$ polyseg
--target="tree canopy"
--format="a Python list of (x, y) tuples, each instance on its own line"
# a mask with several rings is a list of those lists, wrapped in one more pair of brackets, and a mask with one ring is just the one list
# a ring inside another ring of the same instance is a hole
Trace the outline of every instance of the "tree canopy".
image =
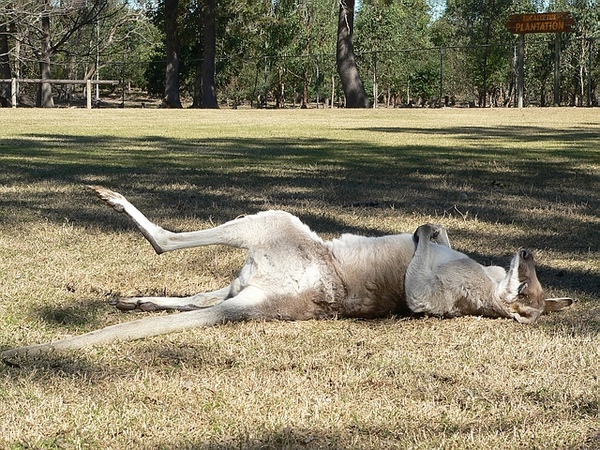
[[(509, 33), (504, 25), (512, 13), (570, 10), (576, 22), (571, 33), (561, 34), (560, 85), (562, 105), (597, 105), (597, 81), (600, 76), (600, 6), (597, 0), (448, 0), (443, 3), (421, 0), (364, 0), (356, 5), (346, 0), (45, 0), (0, 0), (0, 79), (43, 79), (43, 83), (21, 83), (19, 102), (47, 106), (70, 99), (74, 86), (51, 84), (52, 79), (109, 79), (163, 99), (163, 105), (208, 107), (249, 105), (254, 106), (349, 106), (452, 105), (491, 106), (514, 105), (517, 37)], [(555, 46), (554, 34), (527, 34), (525, 76), (526, 104), (551, 105)], [(352, 67), (340, 67), (340, 28), (352, 29)], [(0, 82), (0, 102), (10, 106), (10, 82)], [(348, 90), (344, 76), (351, 69), (356, 91)], [(354, 16), (341, 16), (343, 7), (351, 7)]]

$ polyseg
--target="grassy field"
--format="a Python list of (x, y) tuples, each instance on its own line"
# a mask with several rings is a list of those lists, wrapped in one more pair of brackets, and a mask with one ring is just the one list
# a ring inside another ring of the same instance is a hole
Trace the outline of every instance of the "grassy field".
[(572, 310), (543, 317), (535, 326), (471, 317), (451, 320), (392, 318), (374, 321), (351, 320), (230, 324), (26, 361), (20, 367), (0, 364), (0, 449), (276, 449), (280, 448), (519, 449), (600, 449), (599, 387), (600, 335), (600, 117), (598, 109), (553, 109), (511, 110), (285, 110), (281, 111), (115, 110), (0, 110), (0, 350), (85, 332), (143, 315), (121, 313), (108, 306), (112, 298), (133, 295), (187, 295), (224, 286), (241, 265), (245, 254), (221, 247), (196, 249), (158, 256), (128, 220), (102, 205), (84, 186), (97, 183), (119, 191), (166, 229), (191, 230), (221, 223), (241, 214), (276, 208), (294, 212), (326, 239), (343, 232), (376, 235), (410, 231), (428, 220), (445, 224), (455, 247), (485, 264), (505, 265), (521, 245), (537, 252), (539, 278), (551, 296), (573, 296), (577, 301)]

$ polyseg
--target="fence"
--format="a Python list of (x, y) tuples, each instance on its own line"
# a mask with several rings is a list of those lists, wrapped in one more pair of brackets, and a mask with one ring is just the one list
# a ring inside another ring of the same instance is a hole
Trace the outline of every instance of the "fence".
[(121, 82), (114, 80), (94, 80), (90, 79), (84, 80), (76, 80), (54, 79), (50, 80), (34, 79), (25, 78), (21, 79), (15, 78), (10, 79), (0, 79), (0, 83), (10, 83), (11, 87), (11, 104), (12, 108), (16, 108), (18, 103), (19, 87), (19, 83), (34, 83), (39, 84), (43, 82), (54, 84), (72, 85), (83, 84), (87, 87), (85, 89), (86, 95), (86, 103), (87, 109), (92, 109), (92, 85), (116, 85)]
[[(358, 53), (356, 57), (362, 80), (374, 107), (437, 107), (444, 106), (497, 107), (517, 105), (517, 44), (513, 45), (462, 46), (399, 50), (391, 52), (373, 51)], [(309, 95), (318, 107), (320, 100), (329, 105), (343, 106), (343, 96), (335, 69), (335, 61), (322, 56), (304, 57), (303, 64), (312, 75), (303, 79), (298, 74), (298, 57), (275, 56), (264, 59), (263, 93), (277, 105), (279, 98), (284, 98), (293, 106), (301, 103), (308, 84)], [(584, 59), (572, 56), (561, 63), (559, 82), (559, 104), (574, 106), (598, 106), (596, 91), (600, 70), (598, 66), (598, 51), (590, 46), (590, 50)], [(525, 105), (544, 106), (554, 105), (553, 42), (542, 41), (529, 45), (525, 63)]]
[[(515, 106), (517, 45), (461, 46), (358, 52), (356, 58), (362, 80), (374, 107), (488, 107)], [(254, 107), (344, 107), (344, 96), (337, 73), (335, 55), (271, 55), (252, 58), (221, 57), (217, 59), (217, 94), (220, 106), (235, 108), (245, 104)], [(600, 77), (599, 53), (594, 40), (587, 40), (580, 55), (563, 53), (560, 70), (560, 104), (576, 106), (597, 106), (597, 81)], [(158, 105), (164, 91), (164, 76), (166, 63), (162, 61), (143, 62), (124, 59), (116, 62), (105, 61), (101, 66), (100, 75), (106, 80), (50, 80), (54, 84), (120, 84), (122, 89), (121, 106), (125, 106), (126, 86), (135, 86), (155, 96)], [(539, 40), (527, 44), (525, 64), (524, 105), (548, 106), (554, 104), (553, 40)], [(199, 91), (197, 71), (201, 61), (182, 61), (180, 92), (184, 104), (190, 104)], [(91, 107), (91, 86), (86, 88), (87, 106)], [(40, 79), (27, 79), (20, 82), (39, 83)]]

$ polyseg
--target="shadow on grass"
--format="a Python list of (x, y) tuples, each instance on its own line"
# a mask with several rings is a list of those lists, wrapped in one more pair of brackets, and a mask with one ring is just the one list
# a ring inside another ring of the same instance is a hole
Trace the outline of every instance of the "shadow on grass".
[[(126, 195), (155, 221), (194, 216), (221, 223), (240, 215), (271, 208), (282, 208), (297, 214), (319, 233), (349, 232), (370, 235), (384, 234), (380, 228), (349, 225), (332, 214), (317, 215), (306, 211), (307, 204), (325, 211), (356, 211), (369, 216), (370, 211), (395, 210), (404, 215), (413, 214), (440, 217), (465, 213), (484, 222), (517, 225), (526, 232), (503, 243), (511, 251), (522, 246), (547, 249), (583, 258), (598, 250), (600, 231), (596, 225), (600, 208), (598, 175), (593, 169), (596, 159), (597, 133), (587, 129), (562, 131), (540, 127), (450, 127), (440, 129), (366, 128), (368, 132), (397, 133), (399, 145), (383, 146), (357, 140), (353, 142), (328, 139), (176, 139), (154, 136), (135, 138), (116, 138), (112, 136), (32, 135), (0, 141), (0, 186), (39, 186), (25, 194), (16, 189), (4, 195), (0, 202), (0, 211), (14, 211), (10, 214), (0, 214), (0, 224), (17, 226), (22, 217), (34, 216), (63, 223), (66, 217), (71, 223), (130, 231), (133, 227), (128, 220), (101, 206), (83, 186), (101, 183)], [(596, 296), (600, 287), (598, 273), (562, 272), (541, 265), (541, 278), (548, 276), (553, 288), (576, 290), (590, 296)], [(478, 145), (452, 148), (429, 145), (407, 146), (401, 143), (402, 133), (447, 133)], [(59, 190), (45, 189), (43, 183), (76, 187), (69, 199)], [(534, 141), (552, 143), (552, 150), (528, 149), (527, 144)], [(497, 138), (503, 138), (515, 145), (499, 148)], [(485, 264), (493, 255), (471, 255)], [(483, 234), (470, 237), (476, 242), (486, 240)]]
[[(569, 147), (589, 148), (589, 143), (598, 142), (599, 137), (594, 124), (587, 127), (571, 128), (567, 130), (537, 126), (500, 126), (496, 127), (476, 126), (454, 126), (429, 128), (395, 127), (374, 127), (364, 128), (358, 130), (388, 133), (414, 133), (428, 135), (448, 134), (459, 137), (464, 140), (474, 140), (485, 145), (486, 140), (492, 138), (508, 138), (512, 141), (521, 143), (544, 142), (554, 145), (558, 142), (563, 141), (569, 142)], [(568, 156), (572, 156), (571, 151)]]
[(101, 326), (98, 319), (99, 315), (103, 313), (108, 306), (108, 302), (95, 299), (81, 300), (62, 307), (50, 306), (44, 306), (39, 309), (37, 313), (40, 318), (46, 322), (53, 325), (70, 329), (76, 329), (80, 327), (88, 328), (91, 326)]
[[(359, 422), (336, 432), (319, 430), (297, 427), (288, 427), (270, 432), (260, 433), (258, 437), (242, 436), (234, 436), (221, 442), (198, 442), (192, 443), (186, 442), (178, 443), (171, 442), (156, 446), (155, 449), (169, 448), (173, 450), (185, 449), (210, 450), (227, 450), (235, 448), (241, 448), (250, 450), (267, 449), (344, 449), (356, 447), (361, 448), (369, 448), (372, 441), (387, 442), (392, 448), (401, 445), (407, 445), (407, 436), (415, 436), (414, 427), (408, 423), (390, 428)], [(452, 422), (448, 419), (442, 432), (440, 423), (434, 422), (428, 426), (421, 424), (418, 433), (422, 441), (427, 442), (425, 436), (430, 436), (431, 440), (439, 443), (440, 439), (444, 438), (451, 442), (456, 442), (457, 438), (461, 436), (467, 441), (473, 436), (474, 427)], [(584, 450), (595, 450), (600, 439), (598, 433), (591, 433), (580, 437), (579, 441), (572, 447)], [(489, 433), (506, 433), (509, 440), (508, 432), (500, 429), (489, 429)]]

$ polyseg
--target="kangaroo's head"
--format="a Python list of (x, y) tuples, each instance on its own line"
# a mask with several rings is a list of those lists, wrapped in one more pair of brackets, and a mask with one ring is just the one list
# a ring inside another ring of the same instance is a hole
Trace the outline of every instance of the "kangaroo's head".
[(525, 249), (521, 249), (518, 254), (519, 260), (518, 271), (519, 285), (517, 298), (511, 303), (510, 307), (516, 320), (522, 323), (532, 323), (536, 321), (542, 313), (561, 310), (571, 306), (573, 302), (571, 298), (546, 298), (544, 291), (537, 277), (535, 266), (535, 258), (533, 253)]

